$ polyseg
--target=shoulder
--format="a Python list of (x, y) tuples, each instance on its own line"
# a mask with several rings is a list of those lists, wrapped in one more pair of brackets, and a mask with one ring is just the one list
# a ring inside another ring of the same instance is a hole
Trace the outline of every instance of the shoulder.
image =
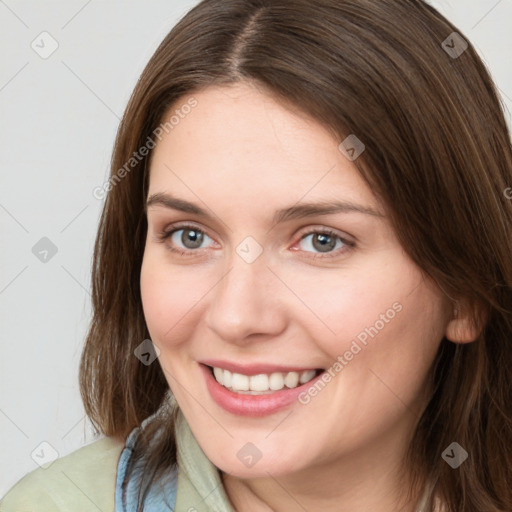
[(74, 509), (84, 512), (101, 510), (105, 512), (110, 512), (114, 510), (114, 501), (117, 466), (120, 455), (124, 447), (124, 443), (120, 440), (112, 437), (104, 437), (54, 461), (47, 469), (39, 468), (27, 474), (12, 487), (0, 502), (0, 512), (52, 512), (69, 511), (72, 504)]

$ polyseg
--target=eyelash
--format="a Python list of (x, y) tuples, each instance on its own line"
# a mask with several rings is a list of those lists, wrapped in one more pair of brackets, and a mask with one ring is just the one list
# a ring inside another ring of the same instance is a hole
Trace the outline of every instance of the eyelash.
[[(306, 232), (300, 237), (299, 241), (313, 234), (319, 234), (324, 235), (338, 239), (343, 243), (345, 247), (340, 248), (330, 253), (314, 253), (314, 256), (306, 256), (313, 259), (320, 258), (330, 258), (339, 256), (342, 253), (349, 251), (355, 247), (355, 243), (344, 238), (335, 232), (329, 229), (319, 229)], [(198, 232), (211, 238), (206, 232), (191, 224), (185, 224), (181, 225), (174, 225), (167, 229), (157, 232), (157, 240), (162, 243), (164, 243), (175, 233), (182, 230), (186, 231), (191, 230)], [(167, 248), (172, 252), (185, 257), (192, 257), (202, 249), (194, 249), (182, 250), (168, 245)], [(302, 251), (305, 252), (309, 254), (309, 251)]]

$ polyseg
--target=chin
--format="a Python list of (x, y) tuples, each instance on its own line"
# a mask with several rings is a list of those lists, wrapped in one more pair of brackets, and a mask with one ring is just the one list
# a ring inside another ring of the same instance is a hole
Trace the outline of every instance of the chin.
[[(246, 445), (242, 445), (242, 449), (228, 458), (223, 457), (219, 458), (217, 453), (213, 458), (208, 457), (216, 467), (223, 472), (235, 477), (244, 479), (251, 478), (267, 478), (271, 475), (276, 477), (286, 475), (298, 470), (302, 469), (305, 462), (301, 456), (299, 461), (294, 456), (294, 460), (284, 459), (281, 455), (265, 454), (259, 451), (261, 458), (258, 459), (258, 449), (248, 443)], [(300, 450), (295, 450), (295, 455), (300, 454)], [(251, 452), (253, 456), (253, 460), (249, 460)], [(240, 458), (236, 454), (240, 452)]]

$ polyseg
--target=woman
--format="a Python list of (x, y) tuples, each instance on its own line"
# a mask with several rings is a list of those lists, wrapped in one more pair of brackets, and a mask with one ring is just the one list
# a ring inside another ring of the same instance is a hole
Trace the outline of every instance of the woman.
[(107, 194), (95, 247), (93, 275), (93, 318), (81, 360), (80, 385), (87, 414), (105, 438), (26, 476), (5, 498), (2, 510), (68, 510), (74, 510), (281, 511), (512, 511), (512, 204), (506, 192), (512, 184), (512, 145), (494, 83), (469, 41), (433, 8), (421, 0), (205, 0), (189, 12), (162, 42), (139, 79), (118, 131), (110, 180), (96, 194)]

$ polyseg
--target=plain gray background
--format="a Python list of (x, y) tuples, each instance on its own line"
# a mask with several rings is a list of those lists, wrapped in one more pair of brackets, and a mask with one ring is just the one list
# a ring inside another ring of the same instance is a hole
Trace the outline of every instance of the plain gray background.
[[(182, 15), (199, 2), (190, 0), (112, 1), (91, 0), (29, 1), (0, 0), (0, 222), (1, 238), (0, 273), (0, 321), (1, 331), (0, 388), (0, 497), (24, 475), (56, 455), (61, 457), (95, 440), (88, 420), (85, 416), (78, 389), (78, 364), (90, 315), (90, 268), (94, 239), (103, 202), (93, 196), (92, 191), (108, 179), (108, 167), (117, 126), (137, 78), (158, 44)], [(510, 127), (512, 104), (512, 69), (510, 53), (512, 46), (512, 0), (440, 0), (431, 2), (469, 38), (483, 58), (500, 90), (507, 110), (505, 114)]]

